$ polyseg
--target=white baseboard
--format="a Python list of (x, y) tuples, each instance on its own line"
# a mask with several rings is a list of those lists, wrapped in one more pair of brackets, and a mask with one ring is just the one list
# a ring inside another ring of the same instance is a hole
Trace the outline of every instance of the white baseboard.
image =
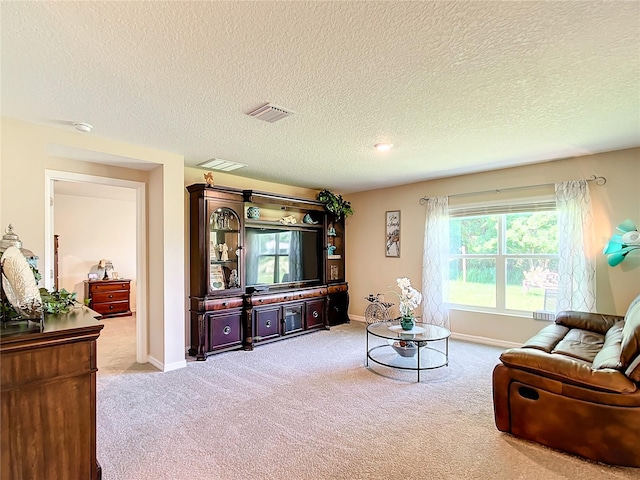
[(148, 362), (163, 372), (167, 372), (178, 369), (186, 367), (186, 360), (183, 360), (167, 364), (159, 361), (153, 357), (149, 355), (147, 358)]
[(521, 343), (507, 341), (472, 335), (451, 332), (451, 338), (454, 339), (493, 346), (505, 348), (515, 348), (523, 346)]
[[(465, 334), (452, 332), (451, 334), (451, 338), (470, 342), (505, 348), (516, 348), (521, 346), (521, 343), (507, 341), (472, 335)], [(366, 323), (365, 317), (351, 314), (349, 314), (349, 318), (356, 321)]]

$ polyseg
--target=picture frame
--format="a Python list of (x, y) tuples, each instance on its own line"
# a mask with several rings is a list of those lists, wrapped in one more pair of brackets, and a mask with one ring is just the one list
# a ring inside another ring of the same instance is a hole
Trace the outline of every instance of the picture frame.
[(386, 257), (392, 257), (399, 258), (401, 250), (401, 210), (385, 211), (385, 253)]
[(224, 272), (222, 266), (218, 264), (214, 264), (210, 266), (210, 290), (226, 290)]
[(88, 273), (87, 276), (89, 281), (95, 281), (99, 280), (99, 278), (98, 273)]

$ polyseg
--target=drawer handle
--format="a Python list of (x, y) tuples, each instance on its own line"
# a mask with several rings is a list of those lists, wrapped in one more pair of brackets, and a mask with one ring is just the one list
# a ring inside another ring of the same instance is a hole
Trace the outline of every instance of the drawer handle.
[(259, 299), (259, 303), (263, 303), (263, 299)]
[(113, 296), (111, 293), (108, 298), (113, 298)]
[(226, 307), (227, 306), (227, 302), (223, 302), (222, 305), (222, 306)]
[(269, 321), (265, 322), (265, 324), (266, 328), (270, 328), (271, 326), (271, 321)]
[(115, 306), (111, 305), (110, 304), (109, 309), (113, 309), (114, 307)]
[(231, 327), (229, 326), (225, 326), (223, 330), (223, 334), (226, 335), (230, 334), (231, 330)]
[(312, 315), (314, 318), (318, 318), (319, 315), (317, 311), (313, 311)]

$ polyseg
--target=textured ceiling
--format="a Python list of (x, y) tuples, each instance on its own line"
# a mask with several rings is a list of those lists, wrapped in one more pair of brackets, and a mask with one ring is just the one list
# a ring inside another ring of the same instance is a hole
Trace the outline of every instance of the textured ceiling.
[[(69, 129), (72, 121), (91, 122), (97, 135), (183, 154), (190, 167), (213, 157), (249, 164), (236, 174), (270, 181), (351, 192), (507, 166), (640, 146), (640, 3), (611, 1), (467, 2), (50, 2), (1, 2), (1, 112), (7, 116)], [(268, 101), (297, 113), (273, 125), (244, 114)], [(372, 145), (385, 140), (396, 146), (387, 154), (374, 150)]]

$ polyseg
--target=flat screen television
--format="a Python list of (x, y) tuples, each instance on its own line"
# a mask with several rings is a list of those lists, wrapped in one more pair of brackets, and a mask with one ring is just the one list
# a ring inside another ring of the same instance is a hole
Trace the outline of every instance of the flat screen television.
[(246, 227), (245, 232), (245, 279), (247, 287), (264, 285), (307, 284), (319, 283), (321, 279), (321, 239), (320, 230), (306, 230), (298, 228), (276, 228)]

